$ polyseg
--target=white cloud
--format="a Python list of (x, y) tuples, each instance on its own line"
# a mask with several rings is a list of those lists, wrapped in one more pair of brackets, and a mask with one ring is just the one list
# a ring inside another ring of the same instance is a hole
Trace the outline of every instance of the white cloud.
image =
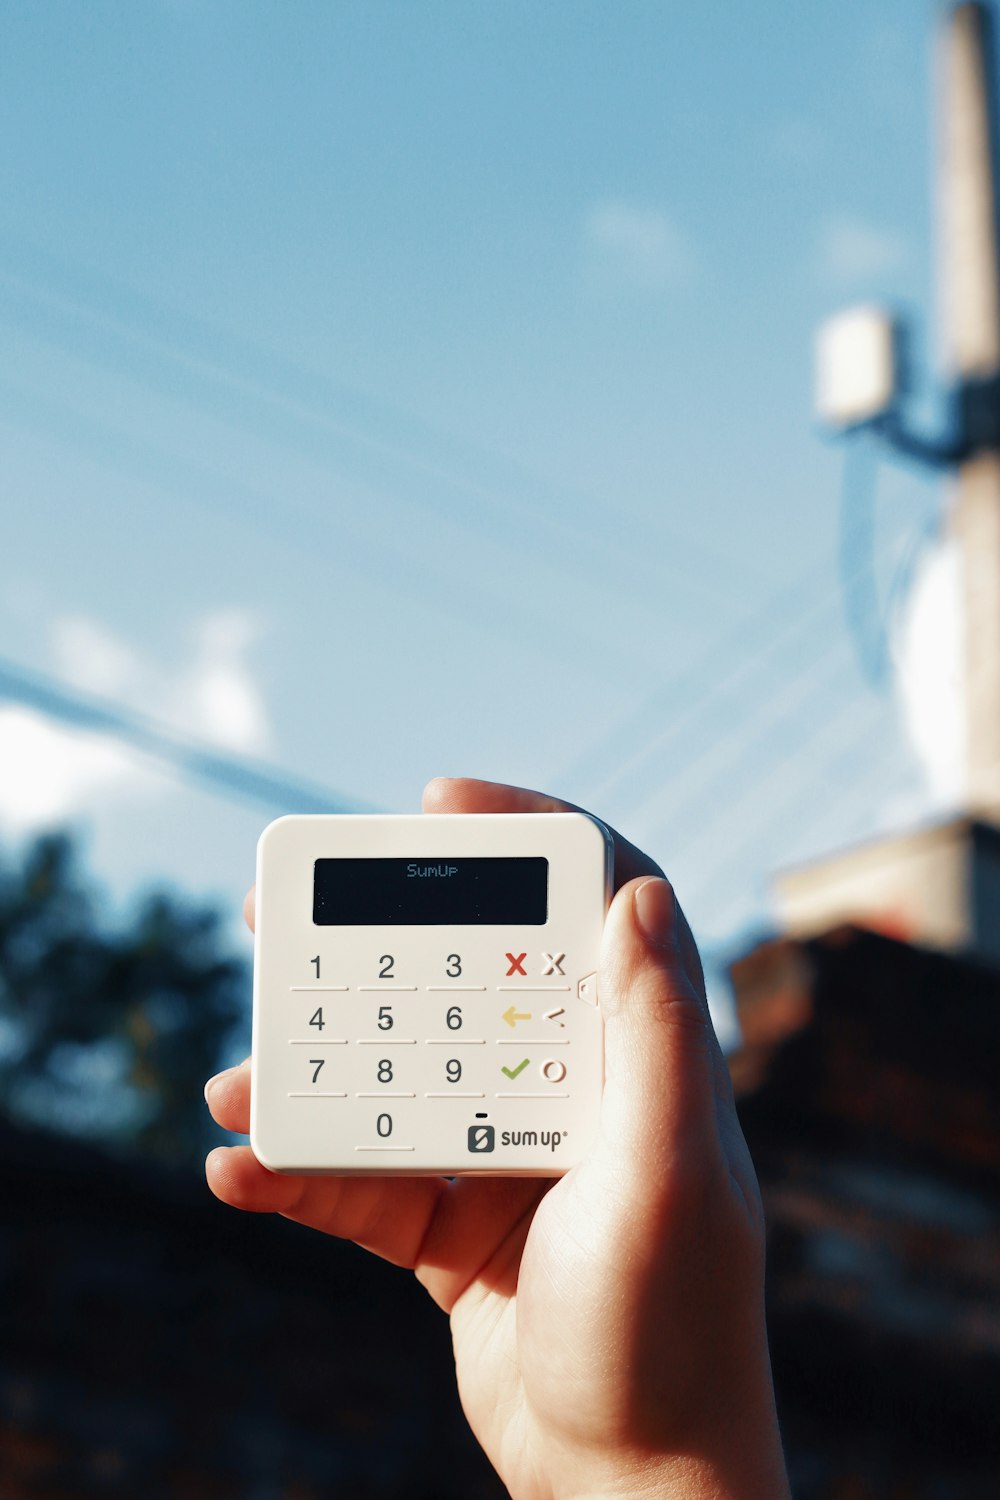
[(960, 557), (953, 542), (941, 542), (927, 553), (916, 577), (894, 641), (896, 684), (906, 730), (924, 771), (928, 795), (934, 811), (950, 810), (959, 805), (963, 797), (965, 752), (962, 698)]
[[(195, 630), (193, 660), (173, 674), (141, 654), (99, 622), (85, 617), (66, 617), (52, 625), (53, 670), (57, 676), (85, 694), (123, 702), (133, 712), (187, 736), (241, 754), (260, 754), (269, 747), (270, 733), (266, 708), (246, 657), (260, 633), (256, 619), (246, 611), (224, 610), (207, 616)], [(157, 799), (176, 784), (159, 774), (154, 764), (108, 737), (62, 725), (31, 708), (15, 705), (0, 708), (0, 826), (17, 833), (54, 826), (110, 800)]]
[(261, 632), (254, 617), (246, 611), (224, 610), (209, 616), (200, 626), (197, 637), (195, 662), (177, 684), (173, 697), (173, 720), (190, 732), (239, 753), (260, 754), (268, 748), (270, 736), (265, 707), (245, 658)]
[(56, 825), (76, 815), (96, 799), (131, 793), (143, 778), (134, 761), (122, 747), (107, 739), (58, 725), (31, 708), (12, 706), (0, 709), (0, 825), (17, 834)]
[(52, 630), (56, 671), (61, 678), (83, 692), (100, 696), (115, 697), (131, 694), (141, 675), (141, 666), (136, 653), (99, 623), (85, 617), (69, 617), (54, 622)]
[(593, 205), (587, 216), (585, 227), (588, 279), (606, 290), (618, 286), (652, 292), (677, 289), (689, 284), (695, 272), (696, 260), (685, 236), (662, 210), (618, 200), (607, 200)]
[(900, 270), (905, 266), (909, 257), (908, 243), (897, 233), (849, 216), (838, 215), (827, 218), (820, 228), (817, 260), (820, 273), (825, 281), (841, 286), (862, 282)]

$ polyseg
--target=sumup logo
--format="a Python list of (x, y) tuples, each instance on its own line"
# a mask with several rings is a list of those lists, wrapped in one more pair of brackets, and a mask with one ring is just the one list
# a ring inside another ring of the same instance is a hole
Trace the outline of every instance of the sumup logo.
[[(565, 1137), (566, 1132), (555, 1130), (504, 1130), (500, 1136), (500, 1145), (510, 1147), (546, 1148), (554, 1152)], [(496, 1132), (494, 1126), (477, 1124), (468, 1128), (468, 1149), (470, 1153), (484, 1153), (493, 1152), (496, 1147)]]
[(501, 1145), (506, 1146), (523, 1146), (548, 1148), (554, 1152), (563, 1138), (565, 1132), (554, 1131), (516, 1130), (501, 1132)]
[(495, 1148), (495, 1128), (491, 1125), (476, 1125), (468, 1128), (468, 1151), (476, 1153), (492, 1152)]

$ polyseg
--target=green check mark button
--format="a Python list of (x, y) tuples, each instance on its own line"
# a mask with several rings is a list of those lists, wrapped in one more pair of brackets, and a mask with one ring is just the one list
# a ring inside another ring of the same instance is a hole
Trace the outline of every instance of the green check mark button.
[(507, 1078), (513, 1081), (525, 1068), (529, 1066), (530, 1059), (525, 1057), (517, 1066), (512, 1069), (502, 1065), (501, 1070)]

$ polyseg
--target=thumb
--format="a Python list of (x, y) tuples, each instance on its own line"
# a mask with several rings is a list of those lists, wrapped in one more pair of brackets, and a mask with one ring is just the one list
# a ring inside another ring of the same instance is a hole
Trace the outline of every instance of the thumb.
[(649, 1167), (652, 1158), (674, 1162), (679, 1154), (701, 1155), (707, 1144), (716, 1142), (715, 1071), (721, 1056), (701, 982), (701, 972), (690, 934), (671, 887), (665, 879), (639, 878), (622, 887), (612, 904), (605, 925), (599, 986), (600, 1003), (605, 1023), (605, 1086), (601, 1122), (603, 1141), (632, 1161)]

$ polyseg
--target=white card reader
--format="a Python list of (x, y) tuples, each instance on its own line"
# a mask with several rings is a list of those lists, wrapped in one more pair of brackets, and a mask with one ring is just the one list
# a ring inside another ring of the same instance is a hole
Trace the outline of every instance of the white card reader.
[(584, 813), (526, 814), (287, 816), (268, 825), (258, 843), (254, 974), (251, 1145), (260, 1162), (275, 1172), (377, 1175), (560, 1175), (583, 1157), (596, 1134), (603, 1080), (603, 1031), (596, 988), (600, 941), (611, 890), (612, 843), (602, 824)]

